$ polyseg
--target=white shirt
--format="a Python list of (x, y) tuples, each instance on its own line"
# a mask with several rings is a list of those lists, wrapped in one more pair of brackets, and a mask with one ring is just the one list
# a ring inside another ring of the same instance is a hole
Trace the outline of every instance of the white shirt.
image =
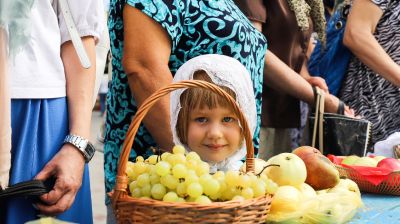
[[(70, 39), (65, 23), (58, 4), (58, 0), (39, 0), (34, 3), (31, 16), (31, 40), (23, 47), (21, 52), (17, 54), (10, 64), (11, 94), (11, 98), (56, 98), (66, 96), (66, 83), (63, 63), (60, 56), (61, 52), (61, 45)], [(103, 28), (103, 17), (104, 15), (102, 2), (97, 0), (68, 0), (70, 10), (80, 36), (92, 36), (99, 38)]]

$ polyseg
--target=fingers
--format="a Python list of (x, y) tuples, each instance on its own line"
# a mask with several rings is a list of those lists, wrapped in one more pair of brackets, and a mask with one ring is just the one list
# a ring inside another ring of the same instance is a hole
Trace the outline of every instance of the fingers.
[(54, 175), (57, 171), (55, 166), (50, 163), (48, 163), (36, 176), (34, 179), (41, 180), (45, 180), (49, 178)]
[(58, 178), (55, 183), (54, 188), (48, 193), (41, 196), (40, 197), (41, 201), (48, 205), (53, 205), (57, 203), (64, 194), (71, 190), (65, 183), (65, 182), (61, 180)]
[(40, 211), (43, 214), (50, 216), (54, 216), (59, 214), (69, 209), (73, 202), (75, 198), (76, 192), (69, 191), (68, 193), (63, 195), (61, 199), (57, 201), (57, 203), (53, 205), (49, 205), (41, 203), (36, 204), (36, 206)]

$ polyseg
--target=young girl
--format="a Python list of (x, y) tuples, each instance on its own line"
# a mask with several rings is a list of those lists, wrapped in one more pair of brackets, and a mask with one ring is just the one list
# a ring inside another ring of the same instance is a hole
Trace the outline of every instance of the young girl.
[[(211, 172), (219, 170), (238, 170), (242, 164), (241, 160), (245, 157), (246, 153), (245, 142), (241, 126), (235, 113), (231, 105), (221, 96), (209, 90), (198, 88), (192, 88), (178, 90), (171, 93), (171, 127), (173, 134), (173, 139), (175, 144), (185, 146), (187, 151), (194, 151), (198, 153), (202, 159), (210, 164)], [(203, 80), (216, 84), (224, 90), (235, 99), (246, 118), (253, 135), (256, 128), (256, 113), (255, 98), (251, 81), (250, 75), (244, 66), (237, 60), (227, 56), (220, 55), (208, 54), (191, 59), (181, 66), (174, 76), (174, 82), (185, 80)]]

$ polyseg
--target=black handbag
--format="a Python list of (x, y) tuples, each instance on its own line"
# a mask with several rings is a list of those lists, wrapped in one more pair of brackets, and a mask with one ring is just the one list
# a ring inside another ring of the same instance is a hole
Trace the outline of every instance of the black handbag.
[(311, 135), (310, 137), (312, 147), (316, 147), (325, 155), (329, 154), (346, 156), (351, 155), (365, 156), (369, 147), (369, 142), (371, 131), (371, 124), (368, 120), (348, 117), (340, 114), (324, 113), (324, 94), (321, 89), (316, 88), (316, 107), (315, 112), (309, 116), (309, 127)]

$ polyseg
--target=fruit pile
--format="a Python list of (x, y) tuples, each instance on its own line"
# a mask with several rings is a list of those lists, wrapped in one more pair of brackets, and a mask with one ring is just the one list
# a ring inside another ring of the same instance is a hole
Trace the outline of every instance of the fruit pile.
[(353, 166), (360, 166), (375, 167), (386, 168), (392, 171), (392, 172), (396, 171), (400, 171), (400, 160), (393, 158), (387, 158), (383, 156), (375, 156), (361, 157), (354, 155), (350, 155), (352, 156), (340, 157), (341, 161), (338, 161), (339, 164), (343, 164)]
[(283, 153), (270, 158), (267, 162), (258, 160), (256, 162), (256, 168), (258, 163), (265, 163), (261, 166), (267, 167), (262, 172), (269, 178), (276, 182), (279, 186), (272, 200), (270, 212), (267, 217), (267, 223), (279, 223), (283, 222), (294, 223), (344, 223), (350, 220), (355, 214), (358, 208), (362, 206), (361, 195), (358, 187), (356, 183), (349, 179), (339, 179), (339, 174), (333, 163), (316, 149), (308, 146), (299, 148), (290, 153)]
[(145, 160), (142, 156), (137, 157), (136, 162), (128, 162), (126, 172), (129, 179), (129, 192), (132, 197), (139, 198), (143, 198), (160, 200), (168, 202), (192, 202), (208, 204), (214, 201), (243, 200), (254, 198), (268, 194), (273, 194), (279, 186), (265, 175), (258, 175), (236, 171), (229, 171), (225, 172), (219, 171), (213, 174), (209, 173), (210, 169), (209, 164), (201, 160), (198, 154), (194, 152), (190, 152), (185, 155), (185, 149), (181, 146), (175, 146), (172, 153), (166, 152), (159, 156), (154, 154)]

